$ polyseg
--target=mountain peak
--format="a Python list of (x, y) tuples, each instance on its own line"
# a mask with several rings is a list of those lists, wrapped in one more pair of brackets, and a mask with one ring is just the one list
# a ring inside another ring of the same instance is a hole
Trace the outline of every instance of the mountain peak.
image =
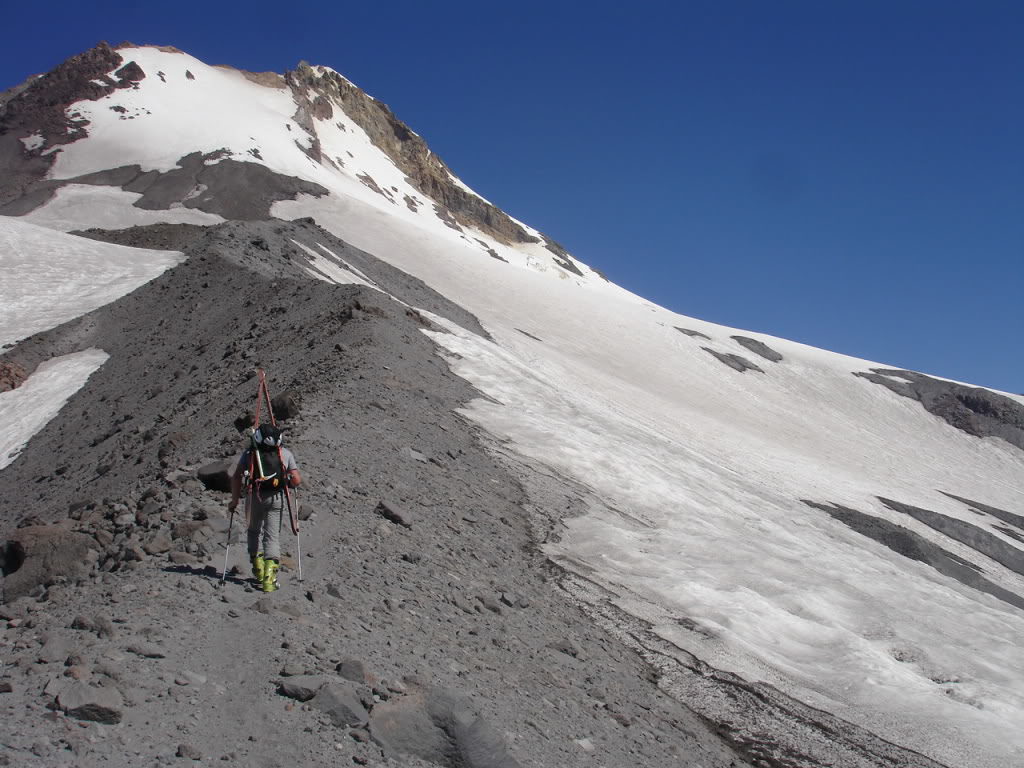
[[(443, 160), (381, 100), (373, 98), (333, 68), (303, 62), (286, 73), (253, 73), (227, 66), (208, 66), (175, 47), (122, 43), (114, 48), (104, 42), (15, 89), (0, 106), (0, 166), (11, 170), (0, 189), (0, 214), (23, 215), (49, 203), (63, 186), (70, 184), (112, 185), (145, 196), (133, 205), (149, 209), (191, 208), (220, 216), (266, 218), (273, 203), (302, 194), (324, 195), (343, 186), (384, 209), (446, 227), (490, 254), (498, 246), (539, 246), (547, 250), (549, 262), (579, 278), (585, 272), (560, 245), (518, 221), (462, 183)], [(231, 195), (241, 175), (249, 188), (260, 179), (262, 204), (239, 208), (217, 199), (217, 194)], [(204, 179), (188, 169), (198, 161), (185, 158), (201, 158)], [(238, 169), (237, 165), (263, 166), (271, 172)], [(149, 192), (155, 183), (161, 187), (160, 195)]]

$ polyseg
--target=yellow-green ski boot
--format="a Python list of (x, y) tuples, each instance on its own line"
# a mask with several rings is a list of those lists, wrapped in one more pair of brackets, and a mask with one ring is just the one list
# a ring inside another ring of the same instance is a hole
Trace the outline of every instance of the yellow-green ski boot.
[(279, 565), (278, 561), (271, 559), (265, 559), (262, 583), (262, 590), (266, 593), (272, 592), (278, 589), (277, 573), (279, 569)]
[(252, 570), (253, 578), (258, 582), (263, 583), (264, 578), (266, 563), (262, 553), (258, 553), (251, 556)]

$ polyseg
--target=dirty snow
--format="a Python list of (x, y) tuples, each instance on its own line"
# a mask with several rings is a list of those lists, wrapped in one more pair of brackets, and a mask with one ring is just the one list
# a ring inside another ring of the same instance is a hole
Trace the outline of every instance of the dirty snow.
[(108, 358), (107, 353), (97, 349), (89, 349), (81, 352), (53, 359), (41, 364), (21, 386), (14, 390), (0, 393), (0, 423), (5, 426), (0, 432), (0, 469), (13, 462), (31, 438), (57, 415), (67, 401)]
[(46, 143), (44, 137), (37, 132), (29, 136), (20, 139), (27, 151), (32, 151), (41, 147)]
[(120, 188), (79, 184), (69, 184), (58, 189), (53, 199), (18, 219), (63, 232), (90, 228), (119, 229), (162, 222), (207, 225), (223, 222), (223, 218), (217, 215), (179, 206), (166, 210), (150, 210), (134, 207), (134, 202), (141, 198), (141, 194), (124, 191)]
[(20, 218), (0, 217), (0, 319), (0, 345), (9, 344), (35, 333), (51, 328), (112, 301), (150, 280), (176, 264), (184, 257), (178, 252), (137, 249), (100, 242), (58, 232), (29, 223)]

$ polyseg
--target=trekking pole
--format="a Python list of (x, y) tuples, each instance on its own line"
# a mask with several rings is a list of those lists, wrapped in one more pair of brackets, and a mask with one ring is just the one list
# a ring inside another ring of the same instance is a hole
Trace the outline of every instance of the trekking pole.
[[(300, 529), (298, 523), (298, 510), (297, 491), (288, 488), (286, 483), (284, 490), (284, 495), (288, 510), (292, 531), (296, 535), (297, 543), (297, 561), (298, 579), (300, 583), (303, 581), (302, 573), (301, 552), (301, 540)], [(293, 502), (293, 492), (296, 496)]]
[(225, 556), (224, 567), (222, 572), (221, 583), (225, 582), (229, 559), (229, 555), (231, 536), (233, 524), (233, 520), (235, 513), (234, 507), (230, 512), (229, 519), (229, 526), (225, 548)]
[(301, 544), (301, 532), (296, 527), (297, 553), (298, 579), (301, 584), (303, 582), (302, 569)]

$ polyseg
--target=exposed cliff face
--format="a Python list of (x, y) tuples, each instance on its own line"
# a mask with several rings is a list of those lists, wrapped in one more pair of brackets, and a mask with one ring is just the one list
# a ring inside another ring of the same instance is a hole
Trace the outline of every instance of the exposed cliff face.
[(19, 198), (37, 181), (45, 177), (56, 156), (52, 151), (53, 147), (73, 142), (86, 136), (88, 122), (74, 113), (68, 114), (67, 107), (78, 101), (99, 99), (117, 89), (131, 87), (146, 76), (132, 61), (125, 65), (122, 57), (104, 41), (91, 49), (68, 59), (45, 75), (33, 78), (5, 93), (5, 97), (0, 99), (0, 174), (6, 178), (0, 189), (0, 204)]
[(325, 119), (333, 115), (332, 103), (337, 105), (366, 132), (375, 145), (385, 152), (416, 188), (446, 208), (458, 224), (476, 228), (505, 243), (532, 243), (540, 242), (498, 208), (458, 185), (444, 162), (430, 150), (425, 141), (395, 116), (385, 104), (371, 97), (336, 72), (311, 67), (303, 63), (296, 70), (286, 73), (285, 78), (295, 93), (299, 107), (295, 121), (308, 132), (313, 130), (312, 116)]
[(934, 378), (914, 371), (876, 368), (868, 372), (858, 372), (853, 374), (885, 387), (902, 396), (919, 401), (926, 410), (942, 419), (952, 426), (976, 437), (998, 437), (1024, 451), (1024, 406), (1001, 394), (985, 389)]
[(69, 143), (85, 135), (84, 130), (86, 124), (65, 114), (65, 108), (76, 101), (97, 99), (120, 87), (127, 87), (145, 76), (136, 65), (130, 72), (127, 67), (117, 71), (117, 80), (106, 74), (122, 65), (123, 58), (104, 41), (94, 48), (68, 59), (51, 71), (20, 86), (20, 92), (0, 107), (0, 134), (7, 134), (23, 128), (42, 134), (48, 145)]

